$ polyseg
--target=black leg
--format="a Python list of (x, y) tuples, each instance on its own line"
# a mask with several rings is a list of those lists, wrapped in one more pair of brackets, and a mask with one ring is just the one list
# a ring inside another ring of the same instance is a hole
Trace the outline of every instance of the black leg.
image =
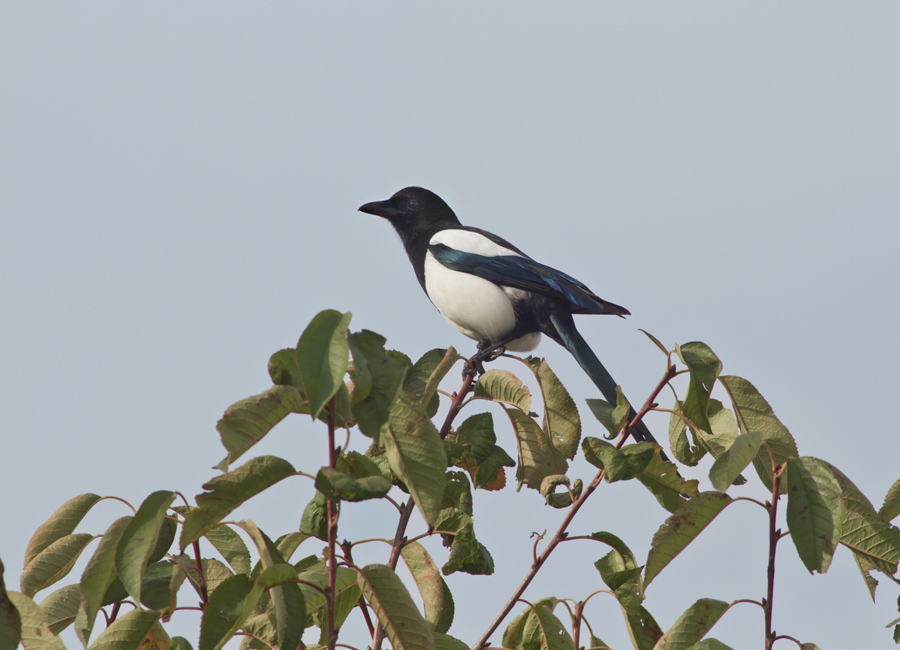
[(492, 344), (487, 341), (482, 341), (477, 344), (478, 351), (474, 356), (467, 360), (463, 370), (463, 375), (479, 375), (484, 374), (485, 370), (482, 363), (486, 361), (490, 362), (494, 360), (505, 353), (505, 345), (512, 339), (506, 339), (497, 344)]

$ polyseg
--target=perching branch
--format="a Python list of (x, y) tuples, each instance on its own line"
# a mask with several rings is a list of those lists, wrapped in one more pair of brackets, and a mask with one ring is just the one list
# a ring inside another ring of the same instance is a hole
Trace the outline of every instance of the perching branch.
[(769, 557), (767, 573), (767, 594), (763, 604), (765, 624), (765, 650), (771, 650), (777, 637), (776, 633), (772, 628), (773, 600), (774, 595), (775, 563), (777, 544), (781, 536), (781, 531), (776, 528), (777, 508), (780, 490), (781, 478), (785, 465), (779, 465), (774, 468), (773, 476), (772, 499), (768, 505), (769, 515)]

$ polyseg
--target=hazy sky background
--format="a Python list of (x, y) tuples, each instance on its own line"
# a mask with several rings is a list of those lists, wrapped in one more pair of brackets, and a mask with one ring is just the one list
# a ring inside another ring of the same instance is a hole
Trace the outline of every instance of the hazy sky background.
[[(213, 426), (229, 403), (266, 389), (268, 355), (295, 342), (308, 321), (324, 307), (353, 312), (352, 329), (372, 328), (414, 358), (437, 346), (474, 350), (428, 303), (389, 224), (355, 209), (413, 183), (430, 188), (448, 200), (463, 222), (497, 232), (536, 258), (580, 278), (598, 294), (631, 310), (629, 320), (580, 317), (578, 326), (634, 402), (642, 403), (664, 370), (664, 358), (637, 328), (647, 329), (668, 345), (702, 339), (722, 357), (726, 372), (751, 379), (795, 436), (802, 454), (824, 458), (841, 468), (877, 505), (900, 474), (897, 437), (900, 168), (900, 7), (897, 3), (452, 3), (113, 3), (5, 2), (0, 7), (0, 331), (2, 428), (0, 549), (8, 587), (15, 589), (30, 533), (67, 498), (85, 492), (119, 495), (136, 504), (157, 488), (196, 495), (224, 454)], [(878, 604), (872, 605), (850, 553), (841, 547), (827, 576), (808, 576), (787, 538), (779, 546), (775, 629), (826, 648), (889, 648), (898, 588), (880, 577)], [(765, 590), (766, 517), (743, 502), (731, 507), (654, 581), (645, 604), (665, 630), (697, 598), (761, 598)], [(536, 492), (476, 494), (476, 531), (496, 559), (497, 577), (449, 577), (458, 608), (452, 635), (474, 643), (528, 568), (533, 531), (554, 530), (564, 513), (545, 507)], [(668, 515), (642, 487), (604, 484), (573, 527), (574, 532), (613, 531), (644, 560), (653, 533)], [(603, 585), (590, 563), (606, 552), (598, 546), (572, 542), (560, 549), (525, 596), (583, 597)], [(275, 537), (295, 529), (312, 486), (293, 478), (238, 511)], [(298, 415), (279, 426), (259, 447), (311, 472), (325, 462), (323, 430)], [(728, 612), (711, 634), (737, 649), (762, 647), (762, 611), (744, 604)], [(631, 647), (613, 599), (597, 596), (588, 611), (598, 635), (617, 649)], [(594, 388), (565, 351), (547, 340), (539, 347), (580, 405)], [(394, 512), (354, 523), (350, 506), (340, 534), (349, 538), (394, 535)], [(125, 507), (103, 501), (78, 530), (100, 534)], [(196, 621), (178, 614), (169, 629), (197, 641)], [(513, 436), (495, 409), (499, 442), (514, 454)], [(388, 548), (371, 545), (358, 561), (386, 562)], [(668, 418), (656, 415), (649, 424), (664, 441)], [(601, 433), (583, 407), (586, 436)], [(571, 474), (588, 480), (594, 471), (578, 462)], [(708, 463), (685, 474), (705, 481)], [(310, 541), (298, 553), (319, 553), (322, 544)], [(456, 370), (444, 388), (458, 388)]]

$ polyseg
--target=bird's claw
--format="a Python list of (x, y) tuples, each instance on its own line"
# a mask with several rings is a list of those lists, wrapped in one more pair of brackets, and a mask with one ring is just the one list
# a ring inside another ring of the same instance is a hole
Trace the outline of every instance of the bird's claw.
[(505, 345), (492, 346), (485, 342), (478, 343), (478, 353), (466, 361), (463, 371), (463, 376), (481, 375), (485, 373), (483, 362), (490, 362), (495, 360), (505, 353)]

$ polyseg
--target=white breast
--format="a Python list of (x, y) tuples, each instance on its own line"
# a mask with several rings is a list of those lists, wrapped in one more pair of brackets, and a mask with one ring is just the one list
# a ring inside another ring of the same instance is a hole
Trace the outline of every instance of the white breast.
[[(429, 251), (425, 259), (424, 271), (427, 294), (445, 319), (456, 329), (465, 335), (477, 341), (501, 342), (515, 329), (515, 316), (510, 295), (518, 290), (500, 287), (489, 281), (467, 273), (452, 270), (442, 265)], [(487, 256), (520, 254), (500, 246), (478, 233), (458, 230), (446, 230), (438, 233), (432, 237), (430, 244), (443, 244), (459, 250)], [(506, 349), (513, 351), (528, 351), (534, 349), (540, 340), (540, 333), (527, 335), (507, 344)]]

